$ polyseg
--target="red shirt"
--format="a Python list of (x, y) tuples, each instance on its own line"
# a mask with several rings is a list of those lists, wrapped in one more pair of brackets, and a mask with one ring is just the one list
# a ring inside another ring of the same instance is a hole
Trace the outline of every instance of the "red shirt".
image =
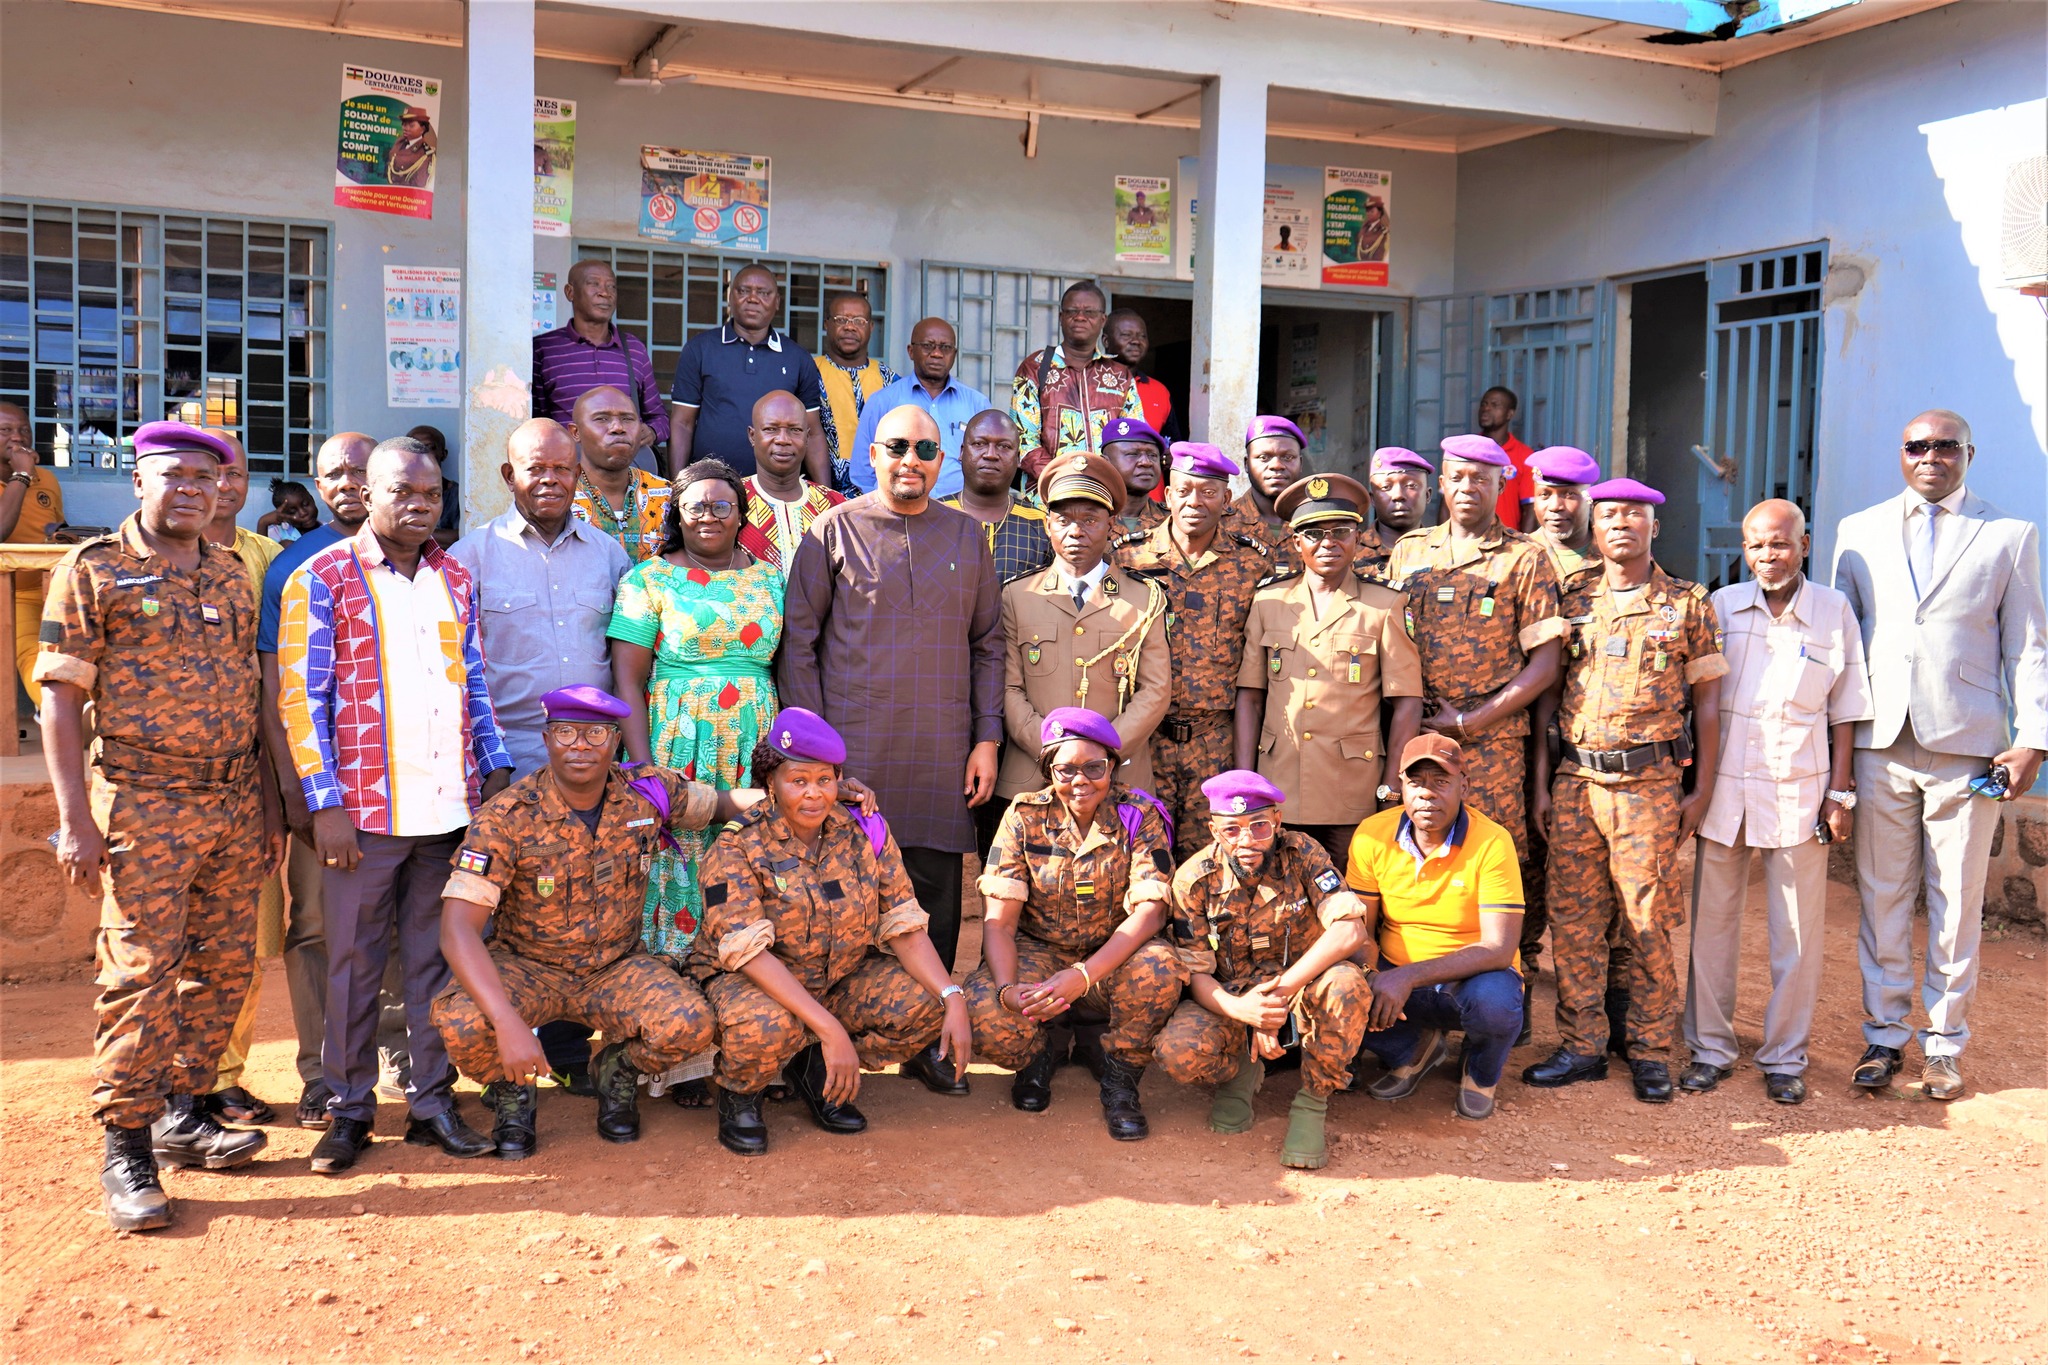
[(1168, 389), (1157, 379), (1140, 374), (1135, 379), (1146, 423), (1156, 431), (1163, 431), (1172, 410), (1171, 398)]
[(1497, 505), (1498, 516), (1507, 529), (1520, 531), (1522, 524), (1523, 505), (1533, 502), (1534, 492), (1533, 475), (1527, 459), (1534, 453), (1532, 448), (1510, 433), (1499, 443), (1514, 465), (1503, 485)]

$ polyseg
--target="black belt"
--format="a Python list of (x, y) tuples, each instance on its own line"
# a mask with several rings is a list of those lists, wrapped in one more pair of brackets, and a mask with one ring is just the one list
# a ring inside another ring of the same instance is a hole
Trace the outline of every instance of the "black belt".
[(225, 783), (236, 782), (253, 773), (256, 755), (253, 747), (236, 754), (214, 757), (189, 757), (165, 754), (102, 736), (99, 740), (99, 760), (102, 768), (127, 774), (205, 783)]
[(1666, 759), (1681, 760), (1680, 746), (1672, 742), (1654, 742), (1618, 750), (1587, 750), (1568, 744), (1562, 746), (1562, 758), (1601, 774), (1623, 774), (1649, 768)]
[(1158, 730), (1174, 743), (1190, 743), (1199, 730), (1206, 730), (1229, 718), (1231, 713), (1224, 711), (1192, 711), (1168, 716), (1162, 719)]

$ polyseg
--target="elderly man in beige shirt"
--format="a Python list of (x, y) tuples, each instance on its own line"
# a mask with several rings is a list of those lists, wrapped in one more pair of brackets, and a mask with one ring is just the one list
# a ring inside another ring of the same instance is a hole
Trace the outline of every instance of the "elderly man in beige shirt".
[(1739, 1053), (1733, 1020), (1743, 912), (1753, 852), (1763, 856), (1772, 986), (1762, 1044), (1755, 1057), (1772, 1101), (1797, 1105), (1806, 1095), (1807, 1046), (1821, 974), (1828, 842), (1849, 835), (1854, 797), (1852, 771), (1854, 723), (1873, 715), (1861, 634), (1845, 595), (1806, 579), (1801, 569), (1810, 547), (1803, 512), (1789, 501), (1768, 500), (1751, 509), (1742, 525), (1744, 558), (1753, 580), (1719, 588), (1711, 598), (1731, 672), (1721, 691), (1722, 736), (1718, 781), (1698, 835), (1689, 977), (1682, 1029), (1693, 1059), (1679, 1079), (1682, 1090), (1704, 1094), (1730, 1075)]

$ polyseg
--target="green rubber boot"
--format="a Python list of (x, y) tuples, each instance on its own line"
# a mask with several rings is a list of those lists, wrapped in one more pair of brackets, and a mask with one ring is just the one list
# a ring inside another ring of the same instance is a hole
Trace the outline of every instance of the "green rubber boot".
[(1290, 1109), (1288, 1132), (1282, 1146), (1281, 1159), (1284, 1166), (1300, 1169), (1321, 1169), (1328, 1164), (1325, 1136), (1325, 1123), (1329, 1098), (1313, 1095), (1303, 1090), (1296, 1093)]
[(1239, 1134), (1251, 1130), (1254, 1122), (1252, 1102), (1262, 1083), (1265, 1068), (1261, 1061), (1247, 1052), (1236, 1075), (1216, 1087), (1208, 1124), (1213, 1132), (1224, 1134)]

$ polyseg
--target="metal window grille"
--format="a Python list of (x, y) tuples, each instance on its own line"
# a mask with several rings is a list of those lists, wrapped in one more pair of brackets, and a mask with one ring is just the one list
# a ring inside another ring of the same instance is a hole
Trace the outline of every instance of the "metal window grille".
[[(1058, 314), (1061, 293), (1072, 284), (1092, 277), (1085, 274), (1049, 273), (979, 265), (925, 261), (921, 267), (921, 315), (943, 318), (955, 328), (958, 348), (954, 378), (1002, 402), (1019, 363), (1036, 349), (1060, 341)], [(1097, 282), (1105, 294), (1105, 306), (1112, 307), (1107, 286)]]
[(782, 288), (783, 310), (775, 324), (815, 356), (821, 350), (824, 309), (832, 294), (854, 291), (867, 297), (875, 320), (869, 353), (885, 360), (893, 353), (887, 343), (887, 267), (873, 263), (782, 257), (768, 257), (580, 240), (575, 243), (576, 258), (600, 260), (611, 266), (618, 283), (615, 323), (647, 344), (658, 381), (666, 385), (690, 336), (724, 322), (726, 293), (732, 276), (745, 266), (758, 264), (772, 271)]
[(22, 404), (32, 414), (37, 448), (55, 469), (119, 472), (133, 462), (126, 438), (143, 422), (170, 418), (226, 428), (243, 441), (252, 473), (305, 474), (327, 423), (329, 244), (325, 225), (0, 197), (0, 397)]
[(1500, 384), (1515, 392), (1520, 403), (1514, 433), (1532, 447), (1569, 443), (1603, 459), (1610, 435), (1601, 395), (1607, 339), (1602, 285), (1590, 282), (1494, 294), (1417, 299), (1410, 367), (1413, 436), (1419, 450), (1432, 451), (1444, 436), (1475, 430), (1477, 402), (1486, 389)]

